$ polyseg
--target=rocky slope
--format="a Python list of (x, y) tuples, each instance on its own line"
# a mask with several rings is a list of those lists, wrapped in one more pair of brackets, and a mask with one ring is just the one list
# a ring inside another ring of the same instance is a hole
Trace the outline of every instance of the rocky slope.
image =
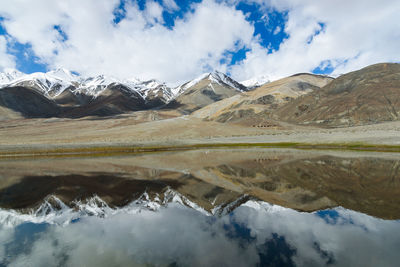
[(242, 121), (248, 124), (265, 126), (270, 124), (270, 120), (274, 111), (279, 107), (301, 96), (312, 92), (329, 83), (333, 78), (325, 76), (306, 74), (299, 74), (266, 84), (251, 91), (228, 98), (207, 106), (195, 112), (192, 116), (199, 118), (221, 122), (238, 122)]
[[(186, 113), (248, 89), (224, 74), (217, 72), (204, 75), (199, 78), (173, 89), (169, 88), (165, 83), (161, 83), (155, 80), (141, 81), (137, 79), (120, 80), (102, 75), (87, 78), (78, 76), (65, 69), (60, 69), (45, 73), (36, 73), (25, 75), (17, 71), (9, 71), (0, 75), (0, 88), (2, 95), (0, 118), (5, 119), (23, 117), (27, 118), (36, 117), (61, 117), (76, 118), (88, 116), (111, 116), (136, 111), (162, 108), (167, 109), (176, 109), (182, 113)], [(28, 94), (34, 96), (34, 101), (26, 98)], [(15, 93), (24, 91), (19, 96)], [(51, 111), (48, 106), (55, 106)], [(40, 98), (40, 104), (36, 98)], [(23, 108), (27, 105), (31, 108)]]
[(193, 80), (177, 88), (178, 96), (169, 103), (165, 108), (172, 108), (180, 110), (184, 114), (189, 114), (196, 110), (229, 97), (239, 94), (248, 90), (245, 86), (235, 81), (223, 73), (216, 72), (204, 74)]
[(383, 63), (370, 66), (341, 76), (322, 88), (301, 97), (279, 108), (275, 114), (278, 119), (294, 123), (336, 127), (372, 124), (387, 121), (399, 120), (400, 116), (400, 64), (390, 63)]
[[(164, 84), (155, 80), (141, 81), (137, 79), (119, 80), (115, 78), (102, 75), (86, 78), (72, 73), (65, 69), (59, 69), (43, 73), (34, 73), (26, 75), (14, 70), (9, 70), (4, 73), (0, 74), (0, 84), (1, 90), (10, 91), (10, 88), (24, 88), (38, 93), (49, 100), (48, 103), (55, 103), (59, 105), (58, 109), (67, 108), (62, 111), (68, 111), (73, 107), (79, 107), (78, 110), (97, 110), (96, 106), (103, 105), (104, 101), (107, 105), (113, 105), (112, 111), (109, 115), (130, 111), (146, 109), (163, 105), (172, 99), (173, 95), (171, 89)], [(103, 111), (99, 111), (79, 114), (75, 111), (76, 116), (86, 116), (91, 115), (106, 114), (109, 107), (102, 107)], [(48, 116), (58, 115), (62, 116), (66, 112), (55, 111)], [(4, 106), (3, 102), (3, 109), (7, 107), (15, 111), (14, 105)], [(40, 105), (35, 108), (40, 111)], [(31, 116), (37, 116), (37, 112)], [(116, 94), (111, 97), (111, 93)], [(23, 113), (24, 117), (28, 114)]]
[(22, 117), (29, 118), (47, 118), (56, 116), (60, 114), (61, 110), (59, 106), (53, 101), (47, 98), (41, 94), (35, 91), (28, 88), (18, 86), (16, 87), (9, 87), (0, 89), (0, 107), (2, 107), (0, 110), (0, 119), (18, 118)]
[(325, 76), (304, 73), (298, 74), (250, 89), (220, 72), (206, 73), (195, 79), (175, 88), (170, 88), (165, 84), (154, 80), (142, 81), (135, 79), (120, 80), (102, 75), (87, 78), (76, 75), (64, 69), (60, 69), (44, 73), (36, 73), (25, 75), (17, 71), (10, 71), (0, 74), (0, 120), (23, 118), (46, 118), (50, 117), (69, 118), (79, 118), (87, 116), (97, 116), (104, 117), (130, 113), (135, 111), (164, 112), (173, 112), (177, 116), (190, 114), (193, 118), (224, 123), (231, 122), (256, 127), (275, 127), (286, 123), (330, 127), (340, 127), (370, 124), (398, 120), (400, 116), (400, 64), (385, 63), (370, 66), (360, 70), (343, 75), (335, 79)]

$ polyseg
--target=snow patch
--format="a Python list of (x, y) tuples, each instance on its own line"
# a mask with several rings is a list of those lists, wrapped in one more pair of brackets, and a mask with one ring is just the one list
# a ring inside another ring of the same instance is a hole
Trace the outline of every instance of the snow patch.
[(208, 216), (222, 216), (228, 214), (238, 207), (243, 205), (251, 208), (258, 209), (262, 207), (268, 211), (279, 210), (279, 206), (271, 205), (267, 203), (249, 200), (247, 194), (232, 202), (217, 206), (209, 212), (197, 204), (181, 194), (169, 188), (162, 195), (156, 194), (153, 198), (146, 192), (139, 196), (138, 198), (122, 208), (115, 208), (111, 207), (97, 195), (85, 200), (77, 200), (68, 205), (55, 196), (49, 195), (40, 206), (25, 213), (15, 210), (0, 209), (0, 224), (9, 227), (15, 226), (25, 222), (40, 223), (46, 223), (60, 225), (67, 225), (83, 218), (93, 216), (104, 218), (121, 213), (135, 214), (144, 210), (157, 211), (170, 205), (176, 205), (193, 209), (202, 214)]
[(0, 74), (0, 87), (1, 87), (8, 84), (24, 75), (23, 73), (18, 71), (19, 70), (11, 69), (6, 69), (5, 72), (1, 73)]
[(210, 81), (211, 87), (213, 82), (223, 86), (229, 85), (228, 86), (233, 88), (238, 91), (243, 92), (246, 88), (232, 79), (230, 77), (223, 73), (218, 71), (215, 71), (211, 73), (204, 73), (196, 78), (184, 84), (173, 89), (172, 90), (175, 96), (183, 93), (184, 92), (189, 88), (194, 86), (204, 80), (207, 79)]
[(271, 81), (269, 77), (267, 75), (263, 75), (261, 76), (255, 77), (248, 80), (243, 81), (240, 83), (249, 88), (253, 88), (258, 87), (265, 84), (270, 82)]
[(136, 78), (121, 80), (114, 77), (104, 75), (100, 75), (92, 77), (83, 77), (74, 74), (70, 71), (63, 68), (59, 68), (45, 73), (40, 72), (29, 74), (24, 74), (16, 70), (10, 69), (3, 73), (0, 73), (0, 88), (5, 87), (26, 86), (34, 88), (42, 92), (47, 97), (51, 99), (58, 96), (69, 88), (73, 94), (84, 94), (96, 98), (105, 90), (110, 86), (115, 85), (121, 85), (133, 92), (137, 92), (144, 100), (148, 100), (149, 97), (156, 97), (163, 98), (165, 102), (169, 101), (175, 96), (172, 90), (163, 83), (154, 80), (142, 81)]
[(143, 81), (135, 77), (123, 80), (111, 76), (101, 75), (90, 77), (84, 77), (74, 74), (70, 71), (64, 68), (60, 68), (45, 73), (39, 72), (28, 74), (24, 74), (16, 70), (10, 69), (3, 73), (0, 73), (0, 88), (5, 87), (25, 86), (34, 88), (40, 91), (48, 98), (52, 99), (58, 96), (68, 89), (74, 94), (82, 94), (96, 98), (102, 94), (109, 87), (115, 85), (121, 85), (130, 90), (139, 94), (144, 100), (149, 101), (155, 98), (160, 98), (166, 103), (170, 101), (191, 87), (206, 79), (209, 81), (211, 86), (213, 82), (224, 86), (228, 86), (240, 92), (246, 91), (246, 87), (233, 80), (225, 74), (217, 71), (210, 73), (204, 73), (195, 79), (175, 88), (170, 88), (165, 84), (154, 79)]

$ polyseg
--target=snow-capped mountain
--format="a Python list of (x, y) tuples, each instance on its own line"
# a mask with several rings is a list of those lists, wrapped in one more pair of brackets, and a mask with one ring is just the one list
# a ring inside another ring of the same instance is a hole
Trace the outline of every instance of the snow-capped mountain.
[(10, 83), (14, 80), (15, 80), (24, 75), (23, 73), (17, 70), (13, 69), (7, 69), (2, 73), (0, 73), (0, 87), (1, 87)]
[(247, 91), (247, 87), (242, 84), (234, 80), (222, 72), (216, 71), (209, 75), (209, 79), (212, 81), (222, 85), (223, 84), (227, 85), (241, 92), (246, 91)]
[(119, 81), (116, 79), (112, 77), (108, 77), (104, 75), (99, 75), (94, 77), (82, 78), (80, 79), (77, 87), (74, 91), (74, 93), (77, 93), (86, 95), (91, 96), (94, 98), (98, 97), (109, 85), (118, 83)]
[(44, 73), (40, 72), (29, 74), (24, 74), (15, 70), (10, 70), (7, 72), (0, 74), (0, 87), (14, 87), (19, 86), (33, 88), (42, 93), (48, 98), (53, 99), (61, 95), (64, 91), (68, 89), (74, 94), (90, 96), (92, 98), (96, 98), (102, 94), (106, 89), (112, 86), (120, 85), (129, 90), (139, 93), (145, 101), (153, 102), (155, 97), (156, 98), (163, 103), (165, 103), (172, 99), (174, 95), (170, 88), (164, 83), (159, 82), (155, 80), (142, 81), (136, 78), (121, 80), (110, 76), (102, 75), (91, 77), (84, 77), (74, 74), (70, 71), (62, 68)]
[(240, 92), (247, 91), (247, 89), (244, 85), (237, 82), (225, 74), (218, 71), (216, 71), (209, 73), (205, 73), (190, 81), (184, 84), (173, 89), (173, 92), (177, 95), (182, 93), (188, 89), (205, 80), (207, 80), (211, 83), (216, 83), (220, 85), (226, 85), (235, 89), (239, 91)]
[(207, 105), (246, 91), (249, 90), (245, 86), (235, 81), (225, 74), (215, 71), (215, 72), (203, 74), (196, 78), (172, 90), (177, 95), (167, 106), (171, 108), (175, 108), (184, 113), (184, 114), (188, 114)]
[(30, 74), (24, 75), (20, 75), (15, 79), (11, 80), (8, 84), (4, 84), (3, 86), (13, 87), (17, 86), (30, 87), (34, 88), (42, 92), (45, 96), (50, 97), (55, 97), (62, 93), (67, 88), (75, 86), (79, 78), (79, 77), (73, 74), (69, 71), (62, 68), (44, 73), (38, 72)]
[[(0, 75), (0, 105), (20, 113), (25, 117), (63, 117), (76, 118), (86, 116), (111, 116), (124, 113), (155, 108), (175, 109), (183, 114), (187, 114), (204, 106), (248, 90), (245, 86), (235, 81), (226, 75), (218, 71), (204, 74), (195, 79), (175, 88), (170, 88), (166, 84), (153, 79), (149, 80), (141, 80), (137, 78), (121, 79), (105, 75), (86, 77), (77, 74), (65, 69), (61, 68), (47, 72), (40, 72), (29, 74), (24, 74), (14, 70), (10, 70)], [(5, 100), (1, 104), (1, 97)]]
[(133, 78), (122, 80), (111, 76), (101, 75), (90, 77), (84, 77), (74, 74), (70, 71), (64, 68), (61, 68), (44, 73), (40, 72), (29, 74), (24, 74), (16, 70), (9, 70), (0, 74), (0, 87), (14, 87), (19, 86), (32, 88), (40, 92), (49, 99), (53, 99), (59, 97), (66, 89), (75, 95), (83, 95), (88, 96), (94, 99), (98, 97), (109, 87), (119, 85), (128, 90), (139, 93), (145, 101), (150, 102), (158, 101), (160, 104), (169, 102), (183, 93), (188, 89), (203, 81), (208, 81), (210, 85), (215, 84), (235, 89), (239, 92), (247, 91), (246, 87), (235, 81), (225, 74), (217, 71), (210, 73), (205, 73), (194, 79), (180, 86), (173, 88), (168, 87), (165, 83), (160, 82), (154, 79), (143, 81), (137, 78)]
[(206, 216), (222, 216), (228, 214), (238, 207), (246, 203), (258, 203), (247, 195), (243, 195), (231, 202), (223, 203), (216, 205), (210, 203), (212, 207), (209, 211), (199, 203), (191, 200), (182, 194), (169, 188), (159, 194), (150, 194), (145, 192), (138, 197), (122, 207), (115, 207), (111, 206), (99, 196), (95, 195), (83, 200), (75, 200), (69, 203), (65, 203), (55, 195), (50, 195), (43, 199), (41, 204), (35, 208), (23, 210), (4, 209), (0, 207), (0, 223), (9, 226), (14, 226), (23, 222), (42, 223), (65, 225), (69, 224), (77, 219), (92, 216), (101, 217), (103, 218), (124, 212), (131, 213), (138, 213), (145, 210), (152, 211), (158, 211), (163, 208), (173, 205), (183, 208), (187, 208), (192, 209)]
[(241, 82), (243, 85), (249, 88), (255, 88), (260, 86), (266, 83), (270, 82), (270, 78), (266, 75), (261, 75)]

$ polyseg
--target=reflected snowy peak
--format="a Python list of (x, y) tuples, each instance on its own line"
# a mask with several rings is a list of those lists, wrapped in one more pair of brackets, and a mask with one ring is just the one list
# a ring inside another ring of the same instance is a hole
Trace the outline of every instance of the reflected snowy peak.
[[(122, 209), (112, 209), (103, 205), (99, 199), (95, 198), (79, 211), (73, 211), (80, 215), (66, 224), (52, 224), (42, 221), (23, 221), (12, 226), (3, 224), (0, 230), (0, 235), (3, 239), (0, 248), (0, 255), (7, 255), (0, 264), (19, 266), (29, 263), (39, 267), (51, 262), (56, 266), (61, 265), (74, 266), (82, 265), (95, 266), (150, 265), (157, 266), (326, 266), (369, 266), (372, 260), (373, 266), (394, 266), (399, 259), (397, 251), (400, 245), (400, 222), (382, 220), (342, 208), (338, 208), (312, 213), (304, 213), (259, 201), (249, 200), (239, 206), (231, 212), (221, 216), (213, 216), (188, 206), (177, 195), (171, 196), (173, 200), (167, 205), (149, 201), (144, 194), (141, 199)], [(39, 214), (35, 216), (41, 217), (53, 214), (41, 209), (47, 215)], [(83, 210), (88, 213), (82, 215)], [(21, 242), (25, 242), (22, 249)]]

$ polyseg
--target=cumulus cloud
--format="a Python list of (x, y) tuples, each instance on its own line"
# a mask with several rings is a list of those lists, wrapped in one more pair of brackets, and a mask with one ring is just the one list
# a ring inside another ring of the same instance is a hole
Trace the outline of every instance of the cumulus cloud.
[(178, 10), (179, 8), (174, 0), (163, 0), (163, 4), (169, 12), (170, 11)]
[(286, 261), (287, 265), (310, 266), (396, 266), (399, 260), (398, 251), (400, 234), (398, 221), (386, 221), (341, 208), (331, 211), (333, 216), (320, 217), (315, 214), (303, 213), (262, 202), (249, 201), (236, 209), (233, 213), (220, 217), (210, 217), (179, 204), (172, 204), (155, 212), (144, 209), (120, 210), (114, 211), (104, 218), (94, 217), (84, 217), (75, 223), (58, 225), (34, 224), (21, 224), (14, 228), (0, 227), (0, 256), (9, 252), (2, 265), (25, 266), (28, 261), (32, 266), (43, 266), (51, 262), (55, 265), (78, 266), (125, 266), (140, 265), (162, 266), (174, 263), (179, 266), (256, 266)]
[[(163, 14), (178, 11), (179, 7), (174, 0), (153, 1), (147, 0), (142, 11), (136, 2), (123, 0), (124, 8), (120, 10), (120, 0), (75, 0), (63, 1), (41, 0), (34, 1), (24, 0), (16, 0), (11, 4), (6, 1), (0, 2), (0, 16), (9, 38), (31, 46), (34, 53), (49, 69), (63, 67), (76, 71), (84, 75), (92, 75), (102, 73), (124, 78), (135, 76), (144, 79), (155, 78), (169, 82), (184, 82), (202, 73), (216, 69), (225, 72), (230, 72), (235, 79), (244, 80), (258, 76), (268, 75), (272, 80), (299, 72), (311, 71), (317, 67), (329, 66), (335, 75), (357, 69), (373, 63), (388, 61), (399, 61), (398, 47), (400, 47), (400, 21), (397, 17), (400, 11), (400, 2), (394, 0), (372, 1), (356, 0), (352, 1), (270, 0), (205, 0), (200, 3), (191, 4), (188, 12), (176, 18), (172, 27), (167, 27), (164, 23)], [(255, 28), (254, 23), (236, 7), (240, 1), (258, 5), (257, 10), (263, 10), (268, 18), (269, 11), (287, 12), (285, 25), (264, 25), (284, 32), (289, 36), (280, 45), (279, 49), (271, 52), (263, 43), (259, 36), (254, 36)], [(14, 59), (6, 54), (6, 40), (3, 35), (0, 39), (0, 68), (15, 66)], [(227, 51), (234, 52), (246, 46), (246, 57), (230, 67)], [(121, 20), (115, 25), (115, 14), (122, 14)]]
[(162, 16), (163, 10), (162, 6), (158, 3), (152, 0), (146, 2), (146, 10), (147, 20), (153, 23), (155, 23), (159, 22), (163, 23), (163, 18)]
[(360, 0), (350, 1), (341, 0), (337, 1), (285, 0), (281, 1), (269, 0), (264, 1), (258, 0), (248, 0), (250, 2), (259, 4), (265, 11), (273, 9), (281, 12), (288, 11), (284, 31), (290, 36), (281, 43), (279, 50), (270, 53), (257, 42), (252, 43), (251, 50), (247, 52), (245, 60), (232, 68), (233, 75), (239, 79), (245, 79), (253, 76), (268, 74), (273, 80), (299, 72), (311, 71), (321, 64), (327, 65), (334, 69), (333, 76), (360, 68), (370, 64), (387, 61), (400, 61), (400, 57), (397, 51), (400, 46), (400, 21), (398, 17), (400, 10), (400, 2), (392, 0), (378, 1), (364, 1)]
[(3, 72), (5, 69), (10, 68), (15, 68), (15, 60), (12, 56), (7, 53), (7, 41), (5, 37), (4, 36), (0, 36), (0, 72)]
[[(245, 18), (242, 12), (236, 10), (233, 6), (209, 0), (191, 6), (191, 11), (174, 21), (174, 26), (171, 30), (163, 24), (162, 13), (164, 9), (160, 4), (151, 0), (147, 1), (142, 11), (136, 3), (125, 2), (125, 16), (117, 25), (113, 24), (114, 12), (119, 7), (119, 1), (98, 0), (80, 1), (75, 0), (58, 2), (50, 0), (30, 1), (19, 0), (11, 5), (4, 3), (0, 5), (0, 15), (5, 17), (4, 25), (8, 33), (22, 43), (30, 43), (35, 54), (51, 68), (62, 66), (87, 75), (102, 73), (123, 77), (157, 78), (168, 82), (185, 81), (203, 72), (215, 69), (226, 70), (226, 66), (219, 63), (227, 50), (235, 50), (251, 42), (254, 30), (253, 26)], [(164, 1), (167, 10), (177, 9), (176, 3), (172, 1)], [(60, 29), (66, 37), (60, 39)]]

